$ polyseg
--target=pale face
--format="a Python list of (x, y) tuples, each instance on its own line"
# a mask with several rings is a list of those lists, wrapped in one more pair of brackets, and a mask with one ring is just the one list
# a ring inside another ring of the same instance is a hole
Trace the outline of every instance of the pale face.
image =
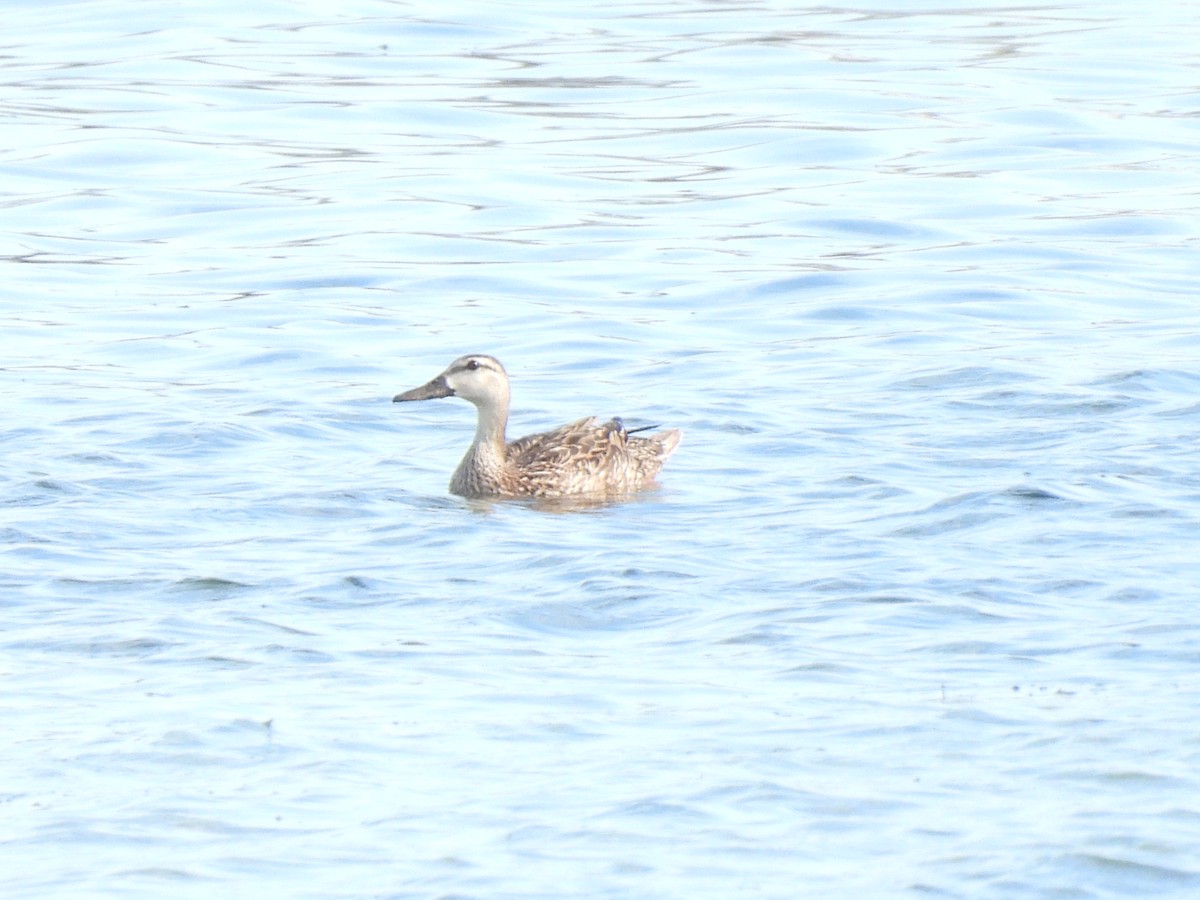
[(502, 366), (494, 357), (476, 354), (462, 357), (454, 362), (440, 376), (452, 393), (477, 405), (495, 403), (502, 399), (507, 404), (508, 392), (508, 378)]

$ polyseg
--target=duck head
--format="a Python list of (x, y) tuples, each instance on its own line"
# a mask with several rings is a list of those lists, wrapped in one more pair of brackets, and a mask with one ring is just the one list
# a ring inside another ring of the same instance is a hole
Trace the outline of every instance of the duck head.
[(508, 377), (502, 365), (493, 357), (481, 354), (471, 354), (458, 358), (444, 371), (426, 384), (395, 396), (393, 402), (417, 401), (455, 396), (468, 400), (478, 407), (498, 407), (507, 408), (509, 397)]

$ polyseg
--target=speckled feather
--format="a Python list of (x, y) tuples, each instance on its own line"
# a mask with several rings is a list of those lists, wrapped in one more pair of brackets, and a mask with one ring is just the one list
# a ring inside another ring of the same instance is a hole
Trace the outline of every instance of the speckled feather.
[(475, 403), (479, 414), (475, 439), (452, 477), (450, 491), (467, 497), (525, 497), (558, 498), (576, 495), (609, 495), (630, 493), (651, 485), (667, 459), (681, 441), (681, 431), (670, 429), (643, 437), (632, 435), (618, 418), (605, 422), (593, 417), (580, 419), (557, 429), (507, 442), (505, 438), (509, 397), (507, 373), (495, 358), (477, 353), (460, 358), (428, 384), (396, 396), (395, 401), (421, 400), (456, 395)]

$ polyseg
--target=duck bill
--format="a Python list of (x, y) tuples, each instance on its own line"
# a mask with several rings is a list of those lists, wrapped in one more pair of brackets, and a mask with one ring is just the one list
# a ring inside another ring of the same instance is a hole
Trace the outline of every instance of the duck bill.
[(422, 386), (397, 395), (393, 398), (393, 402), (419, 401), (453, 396), (455, 391), (447, 385), (444, 375), (439, 376)]

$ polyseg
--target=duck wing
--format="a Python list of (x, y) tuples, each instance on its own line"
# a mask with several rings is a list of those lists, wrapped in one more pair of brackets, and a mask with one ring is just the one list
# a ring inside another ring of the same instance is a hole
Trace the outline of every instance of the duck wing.
[(585, 492), (633, 491), (641, 487), (656, 475), (666, 457), (678, 442), (678, 432), (669, 431), (643, 438), (631, 436), (619, 418), (604, 422), (588, 416), (554, 430), (521, 438), (507, 445), (507, 461), (516, 474), (522, 492), (546, 496)]

